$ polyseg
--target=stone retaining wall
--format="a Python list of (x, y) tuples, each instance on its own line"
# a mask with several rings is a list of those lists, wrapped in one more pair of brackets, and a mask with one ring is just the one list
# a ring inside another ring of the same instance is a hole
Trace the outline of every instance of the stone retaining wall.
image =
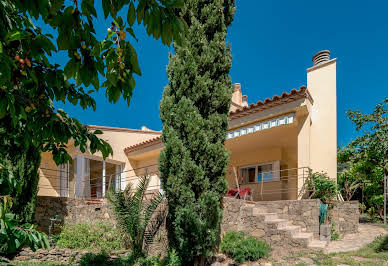
[[(224, 218), (222, 226), (236, 230), (241, 227), (245, 227), (242, 220), (246, 218), (242, 207), (248, 204), (253, 204), (257, 207), (265, 207), (270, 212), (282, 214), (292, 221), (294, 225), (299, 225), (306, 228), (307, 232), (313, 232), (315, 237), (319, 235), (319, 211), (320, 199), (314, 199), (294, 200), (266, 201), (252, 202), (228, 198), (224, 198)], [(100, 221), (105, 221), (115, 223), (111, 210), (108, 207), (106, 200), (93, 200), (73, 199), (61, 197), (38, 196), (37, 205), (35, 218), (39, 229), (47, 233), (50, 223), (49, 219), (58, 215), (63, 223), (75, 224), (84, 222), (93, 223)], [(333, 209), (329, 210), (329, 215), (331, 222), (335, 222), (337, 232), (341, 234), (345, 234), (357, 232), (359, 219), (358, 204), (357, 200), (348, 202), (338, 202)]]
[(328, 216), (331, 222), (335, 222), (335, 230), (340, 234), (346, 234), (358, 232), (359, 218), (359, 201), (349, 201), (347, 202), (337, 202), (332, 209), (328, 210)]
[[(47, 233), (50, 223), (50, 218), (55, 218), (56, 214), (62, 221), (58, 224), (69, 223), (67, 224), (85, 223), (95, 223), (101, 221), (106, 221), (114, 223), (113, 215), (108, 207), (106, 200), (94, 200), (74, 199), (62, 197), (38, 196), (35, 217), (36, 222), (38, 226), (38, 229)], [(54, 226), (58, 230), (58, 226)]]
[(222, 226), (226, 231), (231, 230), (239, 230), (239, 229), (247, 226), (244, 222), (249, 214), (245, 212), (245, 207), (252, 204), (257, 208), (264, 207), (269, 211), (267, 212), (275, 213), (286, 216), (285, 218), (291, 220), (294, 225), (299, 225), (306, 229), (307, 232), (312, 232), (316, 238), (319, 234), (319, 213), (320, 199), (292, 200), (270, 201), (249, 202), (230, 198), (224, 198), (224, 218)]
[[(34, 252), (29, 248), (23, 248), (19, 253), (12, 261), (18, 261), (41, 262), (53, 262), (66, 265), (71, 264), (78, 263), (85, 254), (89, 253), (89, 251), (80, 251), (69, 249), (63, 249), (55, 248), (48, 250), (43, 249), (39, 249)], [(122, 250), (118, 251), (114, 251), (110, 253), (111, 258), (123, 257), (128, 255), (130, 253), (126, 250)]]

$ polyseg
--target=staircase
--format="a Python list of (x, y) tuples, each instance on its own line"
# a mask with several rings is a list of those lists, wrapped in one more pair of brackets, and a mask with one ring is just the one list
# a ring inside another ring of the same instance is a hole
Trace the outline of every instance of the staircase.
[[(242, 226), (238, 230), (245, 231), (252, 235), (263, 239), (272, 245), (281, 246), (287, 246), (316, 249), (322, 249), (326, 247), (327, 242), (314, 239), (314, 234), (306, 231), (306, 229), (299, 225), (293, 225), (287, 214), (279, 213), (274, 210), (269, 211), (265, 206), (258, 206), (254, 204), (247, 204), (241, 208), (244, 213), (249, 213), (250, 219), (246, 219), (243, 224), (246, 223), (250, 223), (248, 227)], [(251, 230), (256, 227), (258, 230)], [(243, 229), (249, 229), (249, 231)]]

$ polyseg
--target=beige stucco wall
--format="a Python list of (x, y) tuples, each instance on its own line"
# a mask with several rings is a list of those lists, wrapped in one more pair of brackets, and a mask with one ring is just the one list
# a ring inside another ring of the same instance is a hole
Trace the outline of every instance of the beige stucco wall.
[(39, 175), (39, 183), (38, 185), (39, 189), (38, 194), (39, 196), (43, 195), (48, 196), (59, 196), (59, 180), (58, 167), (52, 159), (52, 157), (51, 153), (44, 152), (46, 153), (42, 153), (41, 166), (40, 164)]
[[(129, 175), (135, 166), (133, 166), (124, 152), (124, 149), (129, 146), (154, 138), (160, 135), (160, 133), (146, 132), (148, 131), (142, 132), (121, 131), (117, 130), (113, 131), (109, 130), (104, 130), (102, 135), (98, 136), (106, 141), (112, 146), (113, 154), (106, 159), (106, 162), (111, 162), (117, 164), (121, 164), (124, 166), (123, 170), (125, 176)], [(49, 170), (40, 169), (39, 191), (37, 195), (46, 196), (59, 196), (59, 181), (58, 168), (52, 159), (52, 155), (49, 153), (42, 153), (41, 168), (49, 168)], [(98, 160), (103, 160), (102, 155), (100, 152), (93, 154), (86, 152), (83, 155), (88, 158)], [(70, 155), (74, 156), (81, 153), (78, 149), (73, 147), (70, 144), (69, 151)]]
[(337, 109), (336, 86), (336, 58), (308, 69), (307, 70), (307, 87), (311, 94), (314, 101), (314, 103), (311, 108), (310, 150), (310, 166), (313, 171), (322, 171), (327, 173), (331, 179), (336, 180), (337, 174)]

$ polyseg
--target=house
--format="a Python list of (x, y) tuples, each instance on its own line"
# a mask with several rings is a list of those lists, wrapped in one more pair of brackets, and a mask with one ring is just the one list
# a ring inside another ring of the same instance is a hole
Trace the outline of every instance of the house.
[[(250, 188), (253, 192), (253, 200), (278, 200), (297, 199), (302, 197), (303, 185), (312, 172), (324, 171), (335, 180), (337, 175), (336, 142), (337, 137), (336, 104), (336, 59), (330, 59), (330, 51), (324, 50), (313, 56), (313, 66), (307, 69), (307, 85), (249, 105), (247, 96), (243, 96), (240, 83), (235, 84), (229, 116), (229, 124), (225, 145), (230, 154), (230, 161), (227, 168), (226, 179), (230, 188), (236, 187), (238, 182), (240, 188)], [(87, 197), (98, 198), (103, 197), (109, 184), (121, 190), (129, 182), (136, 181), (139, 176), (146, 174), (152, 177), (150, 190), (160, 190), (160, 181), (158, 175), (158, 156), (164, 146), (161, 140), (161, 132), (145, 129), (139, 130), (89, 126), (92, 129), (101, 129), (104, 133), (103, 137), (111, 143), (114, 153), (112, 157), (103, 161), (100, 155), (83, 154), (72, 148), (69, 153), (74, 157), (72, 166), (62, 166), (57, 170), (47, 154), (43, 154), (41, 173), (42, 177), (39, 186), (39, 193), (43, 195), (42, 185), (48, 186), (47, 193), (54, 196)], [(47, 171), (57, 171), (53, 178)]]

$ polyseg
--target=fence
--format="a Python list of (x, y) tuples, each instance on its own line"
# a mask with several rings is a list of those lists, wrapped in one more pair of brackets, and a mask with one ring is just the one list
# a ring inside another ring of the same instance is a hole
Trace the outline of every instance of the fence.
[[(106, 192), (112, 187), (116, 190), (124, 190), (127, 184), (130, 183), (136, 188), (138, 180), (142, 176), (148, 176), (150, 180), (148, 191), (153, 192), (161, 189), (161, 185), (159, 175), (158, 164), (152, 164), (108, 175), (96, 175), (93, 168), (88, 169), (88, 173), (81, 173), (85, 177), (77, 177), (75, 171), (71, 171), (71, 167), (64, 169), (60, 167), (60, 169), (40, 168), (39, 195), (54, 196), (59, 196), (73, 198), (100, 199), (105, 197)], [(271, 200), (294, 199), (300, 198), (304, 195), (310, 193), (305, 184), (309, 177), (311, 177), (311, 169), (307, 167), (301, 167), (299, 168), (293, 168), (262, 172), (254, 178), (254, 182), (245, 182), (243, 177), (236, 178), (236, 182), (228, 184), (230, 189), (242, 190), (247, 188), (251, 190), (251, 199), (256, 201), (261, 200)]]
[(40, 168), (40, 179), (38, 187), (39, 191), (39, 195), (46, 196), (57, 196), (73, 198), (99, 199), (104, 198), (107, 191), (111, 188), (117, 191), (120, 190), (124, 190), (127, 184), (131, 183), (136, 187), (138, 181), (141, 176), (146, 176), (151, 179), (148, 188), (149, 191), (154, 191), (160, 189), (159, 173), (157, 164), (153, 164), (124, 171), (117, 172), (113, 174), (101, 175), (96, 174), (93, 168), (89, 168), (87, 172), (82, 171), (79, 176), (70, 166), (66, 170), (61, 167), (57, 169), (45, 168)]

